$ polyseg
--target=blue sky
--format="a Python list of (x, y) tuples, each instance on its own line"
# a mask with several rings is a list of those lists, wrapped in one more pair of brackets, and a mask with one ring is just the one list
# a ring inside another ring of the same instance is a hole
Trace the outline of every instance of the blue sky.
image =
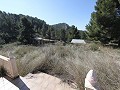
[(19, 14), (30, 15), (28, 16), (38, 17), (38, 18), (46, 21), (46, 23), (50, 24), (50, 25), (59, 23), (63, 23), (64, 22), (70, 25), (74, 25), (80, 29), (85, 30), (85, 27), (87, 23), (88, 25), (90, 18), (91, 14), (94, 10), (94, 5), (95, 7), (96, 0), (0, 0), (0, 10), (3, 11), (11, 13)]

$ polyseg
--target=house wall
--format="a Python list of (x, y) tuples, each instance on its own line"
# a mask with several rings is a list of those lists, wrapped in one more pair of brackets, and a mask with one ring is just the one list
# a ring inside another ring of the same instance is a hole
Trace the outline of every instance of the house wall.
[(8, 58), (1, 55), (0, 56), (0, 66), (4, 67), (7, 72), (7, 75), (12, 78), (18, 77), (19, 76), (18, 73), (16, 62), (14, 58)]

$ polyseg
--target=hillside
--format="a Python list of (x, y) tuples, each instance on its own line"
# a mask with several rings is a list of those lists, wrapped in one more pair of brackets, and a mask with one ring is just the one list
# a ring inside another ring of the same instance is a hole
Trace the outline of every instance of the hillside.
[(18, 41), (22, 43), (23, 44), (33, 44), (34, 40), (34, 38), (39, 37), (49, 39), (57, 40), (61, 40), (65, 42), (68, 42), (72, 40), (70, 39), (76, 38), (80, 39), (81, 37), (84, 38), (87, 36), (83, 33), (82, 35), (81, 33), (74, 25), (70, 26), (69, 25), (65, 23), (61, 23), (53, 25), (51, 25), (47, 24), (44, 20), (39, 19), (36, 17), (28, 16), (20, 14), (19, 15), (15, 14), (8, 13), (0, 11), (0, 44), (5, 44), (13, 42), (18, 42)]
[(67, 30), (71, 27), (67, 24), (65, 23), (57, 23), (59, 24), (52, 25), (55, 30), (59, 30), (63, 29)]
[(15, 44), (7, 44), (0, 48), (0, 54), (6, 56), (8, 56), (8, 52), (13, 52), (13, 54), (16, 58), (20, 75), (24, 76), (30, 72), (34, 73), (38, 73), (42, 72), (47, 73), (60, 78), (63, 79), (61, 80), (68, 83), (72, 82), (76, 82), (78, 87), (81, 89), (79, 90), (84, 90), (84, 80), (86, 75), (88, 71), (92, 69), (96, 71), (98, 79), (99, 84), (102, 89), (100, 90), (119, 90), (120, 88), (120, 82), (119, 84), (120, 78), (120, 54), (120, 49), (113, 49), (108, 47), (104, 47), (100, 45), (95, 44), (77, 45), (68, 45), (64, 46), (57, 44), (59, 45), (48, 45), (41, 47), (37, 47), (25, 45), (18, 45), (14, 43)]

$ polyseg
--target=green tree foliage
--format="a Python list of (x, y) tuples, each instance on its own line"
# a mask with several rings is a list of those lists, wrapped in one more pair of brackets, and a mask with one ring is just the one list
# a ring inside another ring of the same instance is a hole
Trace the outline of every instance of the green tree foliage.
[(85, 31), (79, 30), (80, 39), (87, 39), (87, 32)]
[(5, 44), (4, 38), (3, 40), (0, 36), (0, 45), (1, 45)]
[(45, 23), (43, 23), (41, 31), (42, 31), (42, 35), (44, 39), (46, 37), (46, 33), (48, 29), (48, 25)]
[(35, 37), (35, 30), (34, 32), (33, 27), (30, 22), (31, 21), (28, 21), (25, 17), (21, 19), (20, 28), (21, 33), (19, 39), (20, 42), (24, 44), (32, 44), (33, 40)]
[(16, 23), (15, 16), (11, 16), (11, 14), (6, 14), (4, 11), (3, 14), (0, 10), (0, 38), (6, 43), (13, 42), (17, 40), (18, 31), (18, 27)]
[(69, 41), (74, 38), (81, 38), (82, 36), (83, 40), (85, 38), (83, 38), (84, 34), (80, 34), (80, 31), (74, 26), (69, 26), (69, 25), (65, 23), (61, 23), (53, 25), (49, 25), (43, 20), (38, 19), (37, 17), (33, 17), (27, 16), (21, 14), (17, 15), (15, 14), (7, 13), (0, 11), (0, 44), (4, 44), (18, 41), (22, 42), (24, 44), (31, 44), (33, 39), (33, 38), (38, 37), (50, 39), (56, 40), (60, 40), (64, 41), (68, 40)]
[(60, 38), (60, 40), (64, 41), (65, 43), (66, 41), (66, 30), (65, 29), (61, 29)]
[(98, 26), (96, 17), (96, 13), (94, 11), (91, 15), (91, 19), (89, 23), (86, 27), (88, 35), (88, 39), (93, 40), (99, 40), (100, 37), (101, 39), (100, 35), (99, 31), (100, 33), (100, 28)]
[(71, 41), (73, 39), (80, 39), (80, 35), (78, 30), (77, 27), (76, 28), (73, 24), (71, 28), (70, 29), (70, 31), (68, 36), (68, 40)]
[(120, 17), (116, 14), (117, 10), (118, 8), (119, 10), (119, 5), (120, 7), (118, 0), (97, 0), (95, 8), (95, 13), (94, 11), (91, 15), (91, 19), (89, 23), (86, 27), (88, 33), (89, 39), (94, 40), (98, 40), (104, 43), (107, 43), (111, 41), (111, 40), (115, 40), (120, 41), (120, 22), (119, 24), (120, 20)]
[(51, 27), (49, 25), (47, 32), (46, 33), (46, 37), (47, 39), (51, 39)]
[[(36, 34), (33, 36), (37, 36), (36, 35), (41, 37), (43, 37), (42, 30), (45, 29), (43, 30), (47, 31), (47, 28), (45, 27), (44, 29), (44, 25), (45, 26), (47, 26), (46, 22), (35, 17), (35, 18), (28, 16), (27, 16), (20, 14), (19, 15), (7, 13), (0, 11), (0, 44), (11, 43), (11, 42), (15, 42), (21, 39), (18, 37), (20, 37), (22, 33), (20, 33), (24, 31), (23, 30), (25, 27), (27, 30), (28, 26), (24, 26), (28, 24), (21, 25), (23, 24), (21, 20), (21, 18), (26, 18), (29, 22), (30, 23), (31, 23), (30, 27), (32, 28), (35, 33), (33, 34)], [(24, 28), (22, 27), (23, 25), (24, 27)], [(46, 35), (46, 33), (43, 34)], [(30, 31), (30, 28), (29, 29)]]
[(51, 26), (50, 26), (51, 38), (53, 40), (57, 39), (56, 38), (56, 33), (55, 29)]

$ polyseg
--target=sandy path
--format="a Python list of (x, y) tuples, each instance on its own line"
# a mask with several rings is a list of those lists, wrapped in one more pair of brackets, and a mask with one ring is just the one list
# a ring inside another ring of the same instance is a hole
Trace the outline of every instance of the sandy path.
[[(0, 90), (78, 90), (76, 89), (75, 89), (70, 86), (66, 83), (63, 83), (60, 79), (50, 75), (44, 73), (41, 73), (37, 74), (28, 74), (28, 75), (24, 77), (20, 77), (14, 80), (9, 79), (11, 78), (6, 77), (6, 79), (4, 78), (0, 78)], [(3, 82), (4, 80), (4, 84)]]

